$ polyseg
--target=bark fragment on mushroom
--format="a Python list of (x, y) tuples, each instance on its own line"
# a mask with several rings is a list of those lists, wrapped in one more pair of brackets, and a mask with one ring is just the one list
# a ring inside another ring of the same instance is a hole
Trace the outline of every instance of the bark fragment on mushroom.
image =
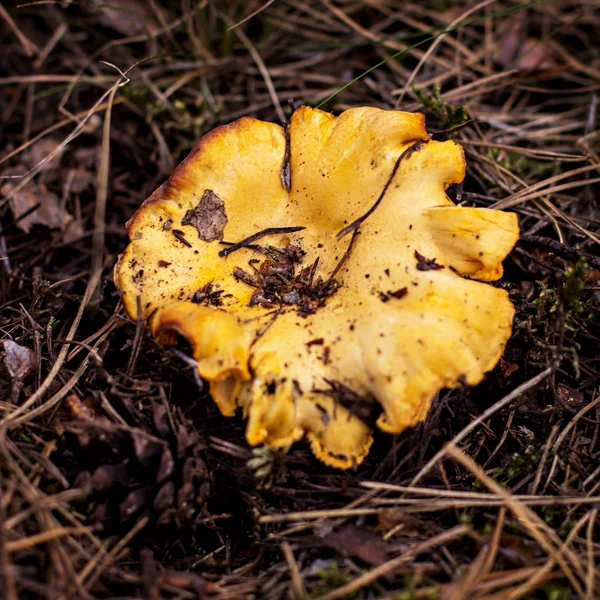
[(247, 420), (247, 442), (284, 448), (306, 436), (315, 455), (328, 465), (345, 469), (361, 463), (370, 449), (373, 427), (396, 434), (426, 418), (432, 396), (441, 388), (478, 384), (500, 358), (511, 332), (514, 310), (505, 291), (488, 284), (502, 276), (502, 263), (520, 235), (516, 215), (494, 210), (455, 206), (444, 192), (450, 184), (462, 182), (465, 172), (464, 154), (458, 143), (429, 140), (422, 115), (364, 107), (347, 110), (338, 117), (304, 106), (295, 111), (287, 128), (247, 117), (218, 128), (203, 138), (163, 185), (146, 200), (127, 225), (131, 241), (115, 267), (115, 279), (128, 314), (135, 319), (139, 308), (159, 343), (174, 343), (176, 332), (190, 342), (200, 375), (209, 382), (211, 394), (223, 414), (231, 416), (239, 406)]

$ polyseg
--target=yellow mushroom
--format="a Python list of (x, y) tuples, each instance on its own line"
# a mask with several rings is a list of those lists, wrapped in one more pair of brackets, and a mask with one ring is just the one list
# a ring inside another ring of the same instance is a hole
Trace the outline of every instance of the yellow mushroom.
[(306, 436), (315, 455), (328, 465), (344, 469), (359, 464), (369, 452), (374, 427), (396, 434), (426, 418), (432, 396), (441, 388), (477, 384), (499, 359), (510, 336), (514, 310), (505, 290), (484, 283), (502, 277), (502, 262), (519, 238), (516, 215), (488, 209), (456, 207), (444, 192), (449, 185), (463, 181), (465, 170), (464, 152), (457, 143), (430, 140), (422, 115), (365, 107), (346, 110), (339, 117), (305, 106), (294, 112), (287, 128), (246, 117), (206, 134), (167, 182), (146, 200), (128, 224), (130, 242), (115, 268), (115, 279), (128, 315), (148, 319), (154, 336), (160, 343), (173, 343), (175, 332), (190, 342), (200, 375), (209, 382), (211, 394), (224, 415), (231, 416), (239, 406), (247, 420), (247, 442), (283, 448)]

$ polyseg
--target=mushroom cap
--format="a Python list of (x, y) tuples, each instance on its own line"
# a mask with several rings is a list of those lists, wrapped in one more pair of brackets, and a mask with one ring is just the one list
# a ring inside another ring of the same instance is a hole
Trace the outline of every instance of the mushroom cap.
[(315, 455), (328, 465), (347, 469), (360, 463), (369, 452), (374, 424), (388, 433), (398, 433), (424, 419), (438, 389), (479, 383), (500, 358), (511, 332), (514, 310), (506, 291), (486, 283), (502, 277), (502, 262), (519, 238), (516, 214), (480, 208), (458, 207), (444, 193), (450, 184), (462, 182), (466, 170), (463, 150), (456, 142), (430, 140), (421, 114), (364, 107), (347, 110), (338, 117), (304, 106), (294, 112), (287, 128), (246, 117), (206, 134), (164, 184), (145, 201), (126, 226), (131, 240), (115, 267), (115, 279), (129, 317), (148, 319), (153, 334), (160, 343), (173, 343), (178, 333), (190, 342), (200, 375), (210, 383), (210, 392), (222, 413), (230, 417), (240, 406), (247, 420), (247, 442), (283, 448), (306, 436)]

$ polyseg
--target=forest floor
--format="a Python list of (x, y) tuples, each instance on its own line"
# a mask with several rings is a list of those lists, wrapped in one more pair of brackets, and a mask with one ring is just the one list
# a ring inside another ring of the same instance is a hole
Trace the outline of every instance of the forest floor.
[[(0, 3), (0, 434), (0, 595), (4, 598), (164, 598), (427, 599), (600, 598), (600, 335), (599, 182), (600, 2), (596, 0), (517, 1), (275, 0), (109, 0), (105, 2), (26, 2)], [(502, 360), (480, 386), (441, 391), (424, 423), (396, 437), (378, 433), (368, 458), (356, 470), (336, 471), (318, 462), (302, 442), (286, 453), (254, 452), (245, 441), (243, 419), (222, 417), (178, 352), (158, 346), (143, 326), (126, 318), (113, 279), (113, 264), (128, 242), (124, 224), (206, 132), (247, 114), (278, 123), (290, 116), (289, 100), (335, 112), (362, 105), (424, 112), (429, 132), (442, 131), (465, 147), (467, 179), (447, 192), (465, 206), (507, 208), (518, 213), (522, 237), (506, 262), (503, 282), (516, 308), (513, 334)]]

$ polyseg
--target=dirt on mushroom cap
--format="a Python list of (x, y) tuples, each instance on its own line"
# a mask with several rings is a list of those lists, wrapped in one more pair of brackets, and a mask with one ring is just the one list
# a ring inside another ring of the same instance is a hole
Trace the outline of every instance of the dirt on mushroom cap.
[[(456, 143), (429, 140), (422, 115), (364, 107), (347, 110), (338, 117), (306, 106), (295, 112), (287, 129), (246, 117), (208, 134), (159, 190), (144, 203), (128, 225), (131, 242), (117, 264), (115, 275), (128, 314), (136, 317), (138, 302), (158, 341), (171, 342), (173, 330), (189, 339), (200, 375), (210, 382), (211, 393), (224, 415), (241, 406), (248, 421), (248, 443), (285, 447), (306, 435), (316, 456), (333, 467), (348, 468), (364, 460), (372, 440), (371, 413), (382, 430), (395, 434), (425, 418), (432, 396), (439, 388), (478, 383), (500, 358), (512, 327), (513, 309), (505, 291), (474, 280), (490, 281), (502, 276), (501, 263), (519, 238), (515, 214), (455, 206), (444, 193), (449, 184), (463, 181), (465, 166), (463, 151)], [(195, 294), (209, 285), (218, 288), (220, 306), (202, 306), (193, 302)], [(227, 255), (225, 246), (253, 238)], [(206, 202), (215, 204), (210, 212), (202, 208)]]

